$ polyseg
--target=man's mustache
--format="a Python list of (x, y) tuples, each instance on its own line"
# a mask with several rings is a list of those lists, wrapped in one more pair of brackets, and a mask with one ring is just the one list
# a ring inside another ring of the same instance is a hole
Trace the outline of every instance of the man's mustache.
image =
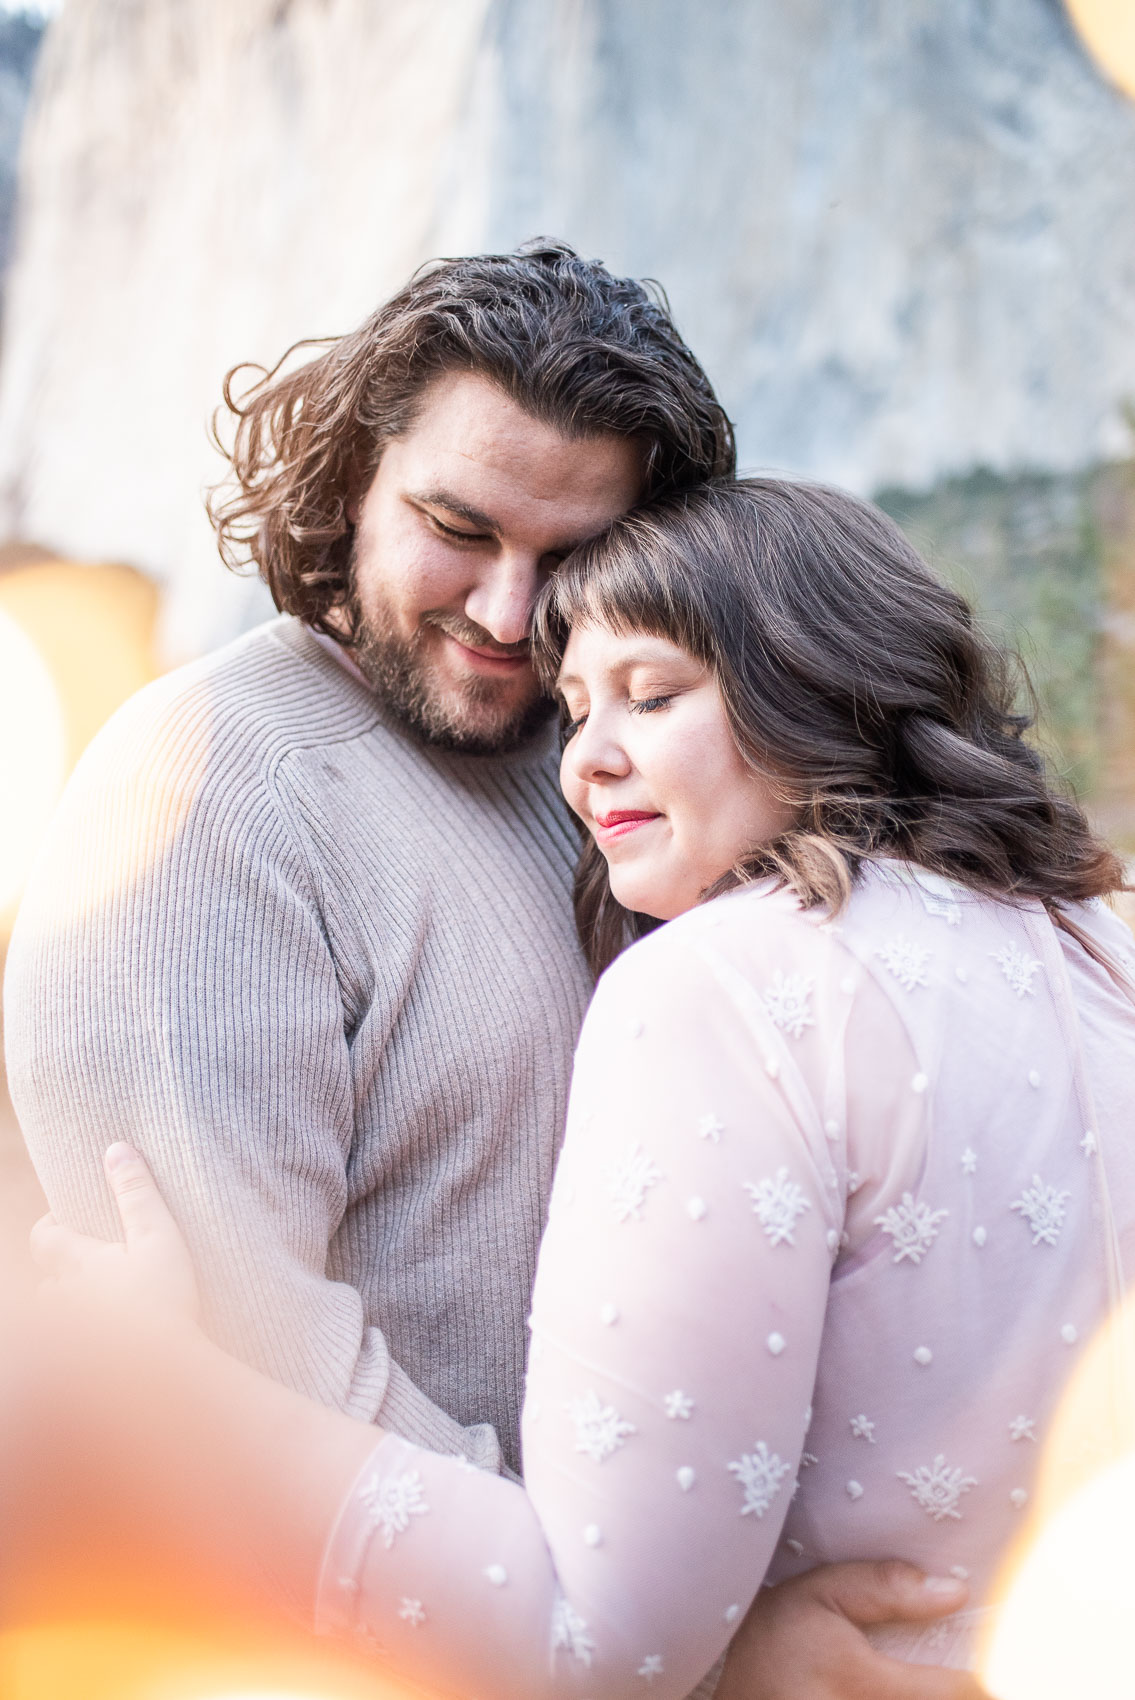
[(530, 643), (526, 640), (514, 645), (502, 645), (483, 628), (460, 615), (444, 611), (428, 611), (420, 617), (420, 624), (438, 629), (466, 647), (489, 651), (506, 658), (527, 657), (530, 653)]

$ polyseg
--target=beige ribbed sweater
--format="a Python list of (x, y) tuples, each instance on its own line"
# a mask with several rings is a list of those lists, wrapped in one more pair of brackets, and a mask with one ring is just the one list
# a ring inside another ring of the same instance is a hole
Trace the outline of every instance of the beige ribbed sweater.
[(426, 1445), (496, 1464), (496, 1431), (505, 1461), (516, 1469), (527, 1306), (579, 1023), (590, 991), (567, 901), (576, 844), (547, 744), (508, 757), (462, 757), (422, 748), (385, 722), (372, 694), (295, 622), (284, 618), (146, 689), (115, 716), (81, 759), (22, 910), (8, 959), (6, 1032), (12, 1097), (53, 1210), (82, 1229), (114, 1232), (100, 1153), (113, 1136), (139, 1143), (200, 1254), (211, 1326), (224, 1344), (287, 1383)]

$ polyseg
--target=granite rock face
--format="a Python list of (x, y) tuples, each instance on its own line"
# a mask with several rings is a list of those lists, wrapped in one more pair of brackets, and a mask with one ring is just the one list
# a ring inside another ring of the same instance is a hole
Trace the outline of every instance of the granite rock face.
[(25, 149), (22, 213), (0, 375), (0, 527), (79, 556), (127, 559), (170, 581), (169, 649), (189, 654), (246, 620), (248, 588), (220, 573), (200, 510), (200, 489), (217, 471), (205, 430), (226, 367), (242, 359), (273, 361), (293, 339), (346, 330), (427, 255), (508, 246), (537, 231), (560, 234), (619, 269), (658, 277), (738, 424), (744, 464), (808, 472), (867, 491), (886, 485), (920, 489), (980, 467), (1067, 473), (1126, 450), (1123, 403), (1135, 394), (1135, 106), (1103, 82), (1078, 45), (1058, 0), (845, 0), (468, 0), (67, 0), (46, 41)]

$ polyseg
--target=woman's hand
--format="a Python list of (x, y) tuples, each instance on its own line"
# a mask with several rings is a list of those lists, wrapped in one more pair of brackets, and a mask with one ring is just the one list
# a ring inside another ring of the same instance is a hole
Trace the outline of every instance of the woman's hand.
[(108, 1148), (103, 1161), (107, 1179), (116, 1204), (125, 1239), (110, 1243), (62, 1226), (49, 1214), (36, 1223), (31, 1234), (32, 1255), (53, 1286), (67, 1296), (94, 1303), (109, 1303), (155, 1314), (163, 1321), (195, 1324), (199, 1319), (199, 1297), (194, 1264), (181, 1230), (165, 1204), (142, 1156), (132, 1147), (119, 1141)]

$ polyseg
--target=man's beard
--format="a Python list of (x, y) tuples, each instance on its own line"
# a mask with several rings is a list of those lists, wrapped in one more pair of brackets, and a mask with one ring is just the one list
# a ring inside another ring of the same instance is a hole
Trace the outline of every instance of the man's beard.
[(345, 609), (356, 637), (350, 652), (388, 711), (402, 726), (428, 745), (462, 753), (487, 755), (505, 753), (525, 745), (551, 718), (555, 704), (539, 693), (517, 706), (501, 701), (501, 683), (488, 677), (472, 677), (443, 696), (431, 678), (429, 637), (440, 631), (473, 648), (500, 648), (503, 655), (518, 652), (495, 644), (490, 634), (461, 616), (442, 611), (423, 615), (417, 632), (408, 639), (363, 611), (353, 590)]

